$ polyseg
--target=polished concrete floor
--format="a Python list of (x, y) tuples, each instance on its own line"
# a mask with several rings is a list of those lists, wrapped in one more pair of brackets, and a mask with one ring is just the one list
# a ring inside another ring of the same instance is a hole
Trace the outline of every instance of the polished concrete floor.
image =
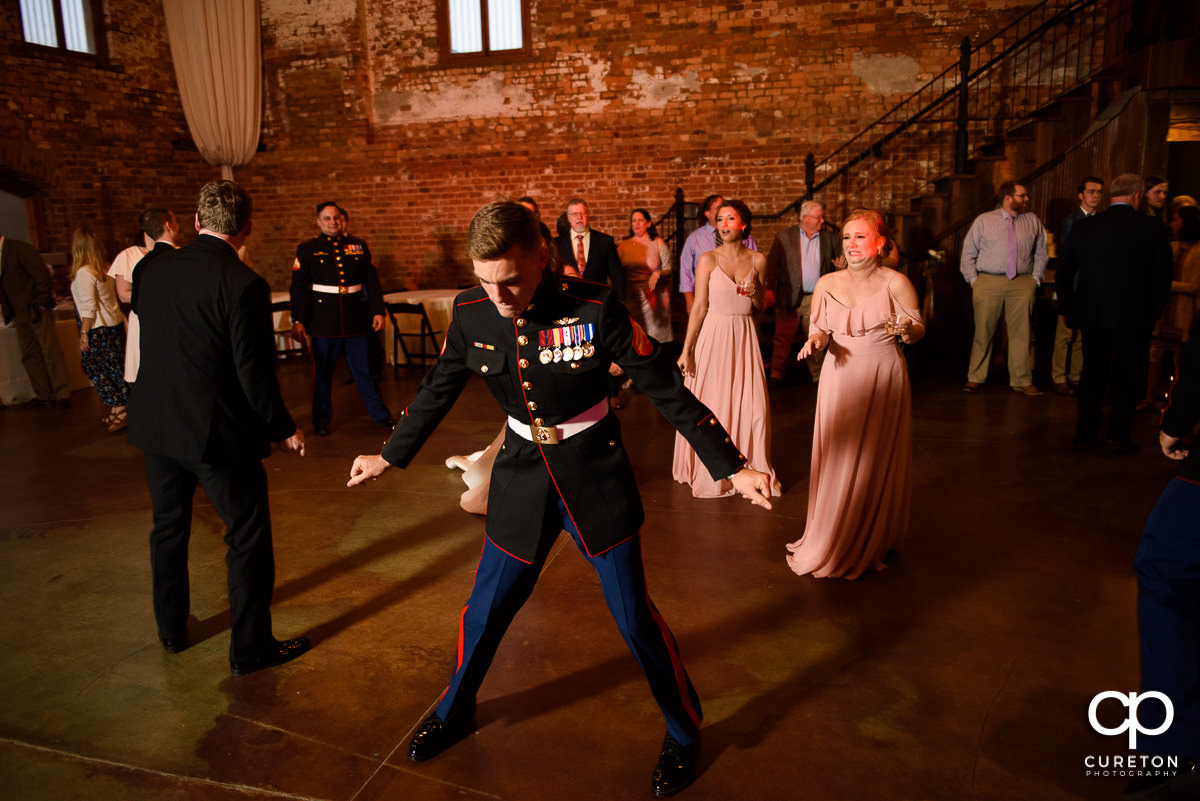
[[(483, 387), (474, 382), (410, 468), (358, 489), (344, 487), (353, 455), (378, 451), (386, 434), (369, 422), (351, 385), (337, 389), (333, 436), (309, 440), (306, 457), (277, 453), (268, 460), (277, 565), (274, 623), (277, 636), (309, 635), (315, 648), (292, 664), (241, 678), (230, 677), (222, 525), (200, 495), (192, 545), (192, 648), (166, 655), (157, 643), (150, 602), (147, 538), (151, 522), (140, 454), (98, 424), (103, 411), (93, 391), (76, 391), (72, 410), (0, 409), (0, 590), (5, 612), (0, 623), (0, 799), (107, 800), (645, 799), (664, 728), (646, 685), (615, 629), (589, 565), (562, 536), (532, 598), (518, 616), (481, 691), (476, 733), (429, 764), (405, 759), (407, 739), (435, 703), (454, 664), (458, 618), (479, 552), (483, 522), (457, 508), (462, 481), (442, 460), (486, 445), (503, 419)], [(682, 797), (690, 799), (1097, 799), (1118, 797), (1127, 778), (1085, 776), (1088, 755), (1128, 754), (1123, 737), (1102, 737), (1088, 725), (1088, 702), (1100, 691), (1138, 689), (1133, 553), (1142, 523), (1173, 469), (1154, 447), (1154, 419), (1139, 418), (1140, 454), (1114, 458), (1070, 449), (1075, 402), (1059, 396), (1025, 398), (998, 381), (978, 395), (963, 395), (959, 370), (914, 369), (915, 476), (911, 532), (889, 569), (855, 582), (794, 576), (784, 563), (784, 545), (803, 531), (815, 387), (798, 380), (773, 391), (774, 459), (785, 493), (770, 513), (737, 499), (697, 500), (670, 478), (673, 433), (643, 397), (634, 394), (620, 414), (647, 508), (643, 545), (652, 596), (674, 631), (706, 712), (702, 773)], [(282, 362), (280, 376), (298, 423), (309, 427), (306, 366)], [(417, 377), (388, 371), (382, 390), (395, 411), (412, 395)]]

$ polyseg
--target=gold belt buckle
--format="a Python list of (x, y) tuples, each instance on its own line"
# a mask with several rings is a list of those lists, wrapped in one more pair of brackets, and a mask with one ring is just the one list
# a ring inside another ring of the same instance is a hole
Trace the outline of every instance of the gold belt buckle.
[(341, 294), (345, 294), (347, 293), (347, 289), (348, 288), (343, 285), (339, 285), (338, 289), (338, 293)]
[(540, 444), (558, 444), (559, 440), (556, 427), (550, 426), (542, 426), (530, 425), (531, 436), (533, 441)]

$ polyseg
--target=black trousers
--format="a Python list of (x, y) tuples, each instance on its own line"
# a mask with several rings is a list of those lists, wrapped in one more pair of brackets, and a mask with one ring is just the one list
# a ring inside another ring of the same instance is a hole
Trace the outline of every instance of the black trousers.
[(1109, 399), (1108, 438), (1118, 443), (1130, 443), (1135, 408), (1147, 390), (1150, 329), (1139, 324), (1112, 328), (1083, 327), (1083, 371), (1078, 392), (1078, 413), (1077, 436), (1081, 441), (1090, 442), (1099, 434), (1103, 419), (1102, 407), (1107, 393)]
[(152, 497), (154, 526), (150, 539), (154, 610), (160, 638), (184, 639), (190, 604), (188, 553), (194, 492), (199, 483), (227, 528), (225, 535), (228, 590), (232, 618), (231, 661), (255, 660), (274, 645), (269, 607), (274, 586), (274, 563), (266, 475), (260, 460), (252, 459), (228, 465), (187, 464), (166, 456), (147, 453), (145, 458), (147, 482)]

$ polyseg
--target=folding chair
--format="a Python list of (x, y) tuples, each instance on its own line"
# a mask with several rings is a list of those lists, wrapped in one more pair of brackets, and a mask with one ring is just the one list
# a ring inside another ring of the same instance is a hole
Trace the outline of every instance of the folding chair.
[[(423, 305), (419, 303), (401, 302), (393, 302), (385, 304), (393, 329), (393, 370), (400, 366), (399, 356), (402, 352), (405, 359), (405, 365), (410, 367), (425, 366), (429, 360), (437, 360), (440, 350), (436, 335), (442, 333), (433, 329)], [(418, 318), (418, 331), (401, 331), (398, 316), (413, 315)], [(419, 349), (411, 352), (406, 344), (406, 340), (416, 339)]]
[[(306, 343), (302, 341), (298, 342), (292, 338), (292, 332), (290, 312), (290, 299), (271, 303), (272, 317), (276, 342), (276, 353), (279, 358), (287, 358), (291, 356), (305, 356), (307, 352)], [(289, 322), (285, 327), (282, 323), (285, 319)], [(286, 317), (282, 313), (286, 313)]]

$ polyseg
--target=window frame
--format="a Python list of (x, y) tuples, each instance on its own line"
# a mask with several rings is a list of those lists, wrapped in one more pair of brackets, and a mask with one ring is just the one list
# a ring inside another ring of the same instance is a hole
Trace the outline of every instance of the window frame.
[(480, 51), (465, 53), (451, 53), (451, 40), (449, 0), (437, 0), (437, 19), (440, 63), (449, 66), (476, 66), (502, 64), (528, 60), (532, 54), (531, 39), (530, 0), (520, 0), (522, 47), (518, 49), (489, 52), (488, 47), (489, 38), (487, 12), (487, 0), (478, 0), (481, 7), (482, 47)]
[(73, 50), (67, 48), (62, 7), (63, 0), (52, 0), (55, 19), (55, 32), (59, 45), (48, 45), (32, 42), (25, 39), (23, 14), (18, 14), (22, 29), (22, 44), (29, 55), (48, 55), (90, 63), (107, 64), (109, 57), (103, 0), (83, 0), (91, 9), (91, 31), (96, 53)]

